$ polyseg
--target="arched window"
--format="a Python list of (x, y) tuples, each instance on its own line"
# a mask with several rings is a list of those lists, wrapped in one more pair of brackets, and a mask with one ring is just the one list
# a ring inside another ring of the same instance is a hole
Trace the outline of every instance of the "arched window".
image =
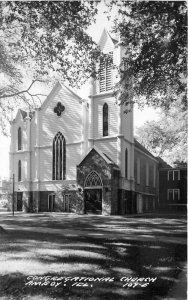
[(19, 160), (18, 163), (18, 181), (21, 181), (21, 160)]
[(53, 164), (52, 168), (53, 172), (52, 179), (55, 180), (65, 180), (66, 178), (66, 142), (64, 136), (63, 137), (62, 133), (58, 132), (54, 138), (53, 141)]
[(91, 171), (87, 177), (85, 181), (84, 187), (86, 188), (93, 187), (102, 187), (102, 181), (100, 177), (97, 173), (98, 172), (92, 171)]
[(125, 178), (129, 177), (128, 176), (128, 151), (126, 147), (125, 152)]
[(103, 106), (103, 136), (108, 136), (108, 106), (106, 102)]
[(20, 126), (18, 129), (18, 150), (21, 150), (22, 148), (22, 131)]

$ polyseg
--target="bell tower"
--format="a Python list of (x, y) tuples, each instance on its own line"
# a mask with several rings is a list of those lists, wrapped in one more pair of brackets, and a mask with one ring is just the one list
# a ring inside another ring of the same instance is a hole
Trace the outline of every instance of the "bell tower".
[(113, 90), (114, 86), (119, 80), (118, 68), (120, 67), (125, 51), (120, 41), (110, 35), (106, 29), (104, 29), (99, 42), (99, 46), (105, 56), (96, 62), (96, 67), (99, 71), (98, 80), (90, 80), (90, 88), (89, 119), (89, 148), (95, 146), (109, 157), (120, 169), (120, 185), (122, 189), (132, 190), (134, 181), (134, 148), (133, 125), (133, 108), (129, 113), (124, 113), (125, 107), (123, 107), (113, 95)]

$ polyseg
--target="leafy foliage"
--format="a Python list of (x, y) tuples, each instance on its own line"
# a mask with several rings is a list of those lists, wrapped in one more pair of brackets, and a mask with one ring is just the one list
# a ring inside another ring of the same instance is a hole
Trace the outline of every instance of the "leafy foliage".
[(185, 110), (186, 102), (186, 30), (187, 15), (186, 2), (180, 1), (125, 1), (117, 2), (112, 0), (109, 5), (110, 8), (119, 7), (115, 21), (114, 31), (120, 34), (122, 44), (126, 50), (124, 61), (123, 63), (125, 68), (121, 70), (122, 76), (120, 83), (116, 87), (116, 94), (120, 99), (122, 103), (127, 104), (131, 102), (133, 95), (135, 101), (140, 104), (147, 104), (155, 106), (160, 106), (167, 109), (180, 98)]
[(98, 53), (97, 48), (91, 38), (87, 35), (85, 31), (90, 24), (94, 21), (94, 17), (97, 12), (92, 2), (88, 4), (80, 1), (44, 1), (33, 1), (29, 2), (4, 2), (6, 14), (4, 14), (4, 22), (5, 26), (10, 25), (12, 26), (16, 24), (20, 29), (20, 38), (16, 42), (21, 52), (20, 58), (23, 62), (27, 61), (27, 57), (33, 58), (37, 65), (37, 74), (43, 75), (48, 74), (51, 69), (61, 74), (63, 80), (67, 80), (71, 85), (81, 84), (86, 77), (92, 72), (94, 59)]
[(187, 160), (187, 112), (182, 110), (181, 105), (177, 106), (173, 106), (167, 113), (162, 113), (158, 121), (153, 121), (147, 122), (142, 126), (138, 128), (136, 132), (136, 136), (140, 143), (148, 149), (154, 156), (159, 156), (169, 164), (171, 165), (175, 165), (178, 163), (185, 163)]
[(6, 134), (6, 119), (10, 117), (11, 111), (15, 108), (26, 105), (30, 107), (39, 105), (41, 98), (45, 97), (46, 93), (40, 91), (40, 83), (44, 82), (51, 85), (55, 80), (60, 79), (73, 87), (81, 85), (90, 75), (93, 69), (93, 63), (99, 51), (96, 45), (86, 33), (87, 27), (94, 21), (97, 10), (93, 2), (67, 1), (6, 1), (0, 3), (0, 89), (0, 112), (2, 116), (0, 122), (2, 128)]

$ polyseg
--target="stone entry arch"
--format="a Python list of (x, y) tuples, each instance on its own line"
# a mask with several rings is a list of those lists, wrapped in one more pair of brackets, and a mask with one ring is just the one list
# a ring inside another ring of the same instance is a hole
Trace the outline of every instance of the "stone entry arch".
[(91, 213), (98, 214), (102, 214), (102, 193), (103, 185), (102, 180), (96, 171), (91, 171), (87, 176), (85, 180), (84, 187), (84, 195), (85, 209), (85, 213)]
[(102, 180), (96, 171), (91, 171), (86, 178), (84, 185), (84, 188), (102, 188)]

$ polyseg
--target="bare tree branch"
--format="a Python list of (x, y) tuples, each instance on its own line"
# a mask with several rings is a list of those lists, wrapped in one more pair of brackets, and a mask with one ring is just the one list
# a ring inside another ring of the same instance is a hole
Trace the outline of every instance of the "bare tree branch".
[(13, 88), (12, 88), (9, 90), (5, 92), (4, 93), (3, 88), (1, 92), (0, 90), (0, 99), (6, 98), (10, 98), (23, 95), (25, 93), (26, 93), (30, 96), (32, 97), (39, 96), (47, 96), (43, 94), (38, 93), (40, 94), (32, 94), (31, 95), (30, 90), (34, 84), (34, 83), (39, 82), (44, 82), (44, 80), (40, 79), (37, 79), (33, 80), (31, 84), (30, 84), (28, 88), (20, 91), (17, 91), (13, 92)]

